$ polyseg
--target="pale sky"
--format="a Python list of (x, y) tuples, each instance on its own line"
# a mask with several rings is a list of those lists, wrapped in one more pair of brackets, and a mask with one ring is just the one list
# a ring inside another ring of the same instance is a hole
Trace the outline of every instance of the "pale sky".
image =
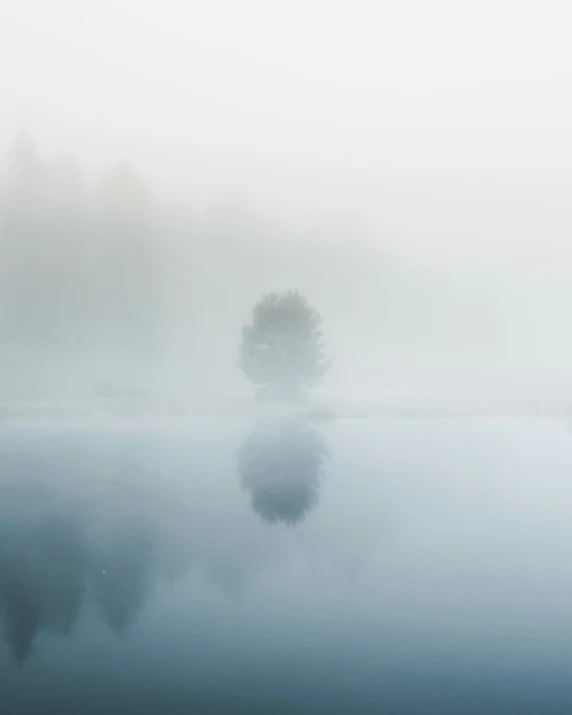
[(489, 0), (473, 3), (450, 0), (353, 1), (303, 0), (197, 0), (150, 2), (146, 0), (5, 0), (0, 9), (0, 145), (7, 146), (21, 126), (32, 132), (45, 152), (73, 151), (97, 167), (123, 155), (134, 161), (150, 178), (202, 193), (239, 185), (286, 211), (362, 212), (405, 243), (432, 252), (487, 251), (570, 254), (572, 158), (572, 2)]

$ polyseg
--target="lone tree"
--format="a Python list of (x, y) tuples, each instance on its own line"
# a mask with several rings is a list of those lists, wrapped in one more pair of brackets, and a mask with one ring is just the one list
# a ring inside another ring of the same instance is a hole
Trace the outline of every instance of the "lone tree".
[(280, 294), (274, 292), (263, 296), (254, 307), (252, 324), (243, 326), (239, 365), (251, 382), (259, 387), (258, 396), (296, 401), (304, 388), (315, 386), (321, 382), (330, 368), (332, 360), (326, 358), (323, 351), (324, 345), (321, 328), (321, 316), (297, 290)]

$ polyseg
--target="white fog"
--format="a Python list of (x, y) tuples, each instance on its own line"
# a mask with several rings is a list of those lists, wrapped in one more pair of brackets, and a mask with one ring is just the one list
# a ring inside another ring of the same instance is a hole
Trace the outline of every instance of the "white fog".
[(572, 3), (561, 0), (285, 0), (0, 0), (0, 715), (293, 715), (557, 715), (571, 713), (572, 485)]
[(84, 406), (121, 394), (146, 410), (219, 411), (250, 409), (253, 389), (237, 365), (240, 333), (262, 294), (298, 289), (322, 317), (326, 352), (334, 365), (311, 399), (345, 414), (413, 409), (567, 410), (572, 400), (572, 340), (569, 330), (572, 211), (572, 104), (569, 33), (572, 12), (565, 2), (484, 2), (471, 7), (450, 1), (393, 3), (300, 1), (279, 5), (260, 0), (195, 2), (26, 0), (2, 9), (0, 21), (0, 145), (2, 149), (2, 399), (7, 411), (24, 402)]

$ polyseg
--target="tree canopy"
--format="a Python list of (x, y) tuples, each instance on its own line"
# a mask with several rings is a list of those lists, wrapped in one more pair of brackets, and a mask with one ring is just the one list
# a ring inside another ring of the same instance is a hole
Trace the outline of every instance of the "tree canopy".
[(320, 384), (331, 367), (331, 360), (325, 357), (320, 315), (298, 291), (290, 290), (281, 294), (275, 292), (264, 295), (254, 307), (252, 323), (243, 327), (241, 340), (239, 365), (251, 382), (259, 387), (259, 395), (279, 399), (298, 399), (304, 389)]

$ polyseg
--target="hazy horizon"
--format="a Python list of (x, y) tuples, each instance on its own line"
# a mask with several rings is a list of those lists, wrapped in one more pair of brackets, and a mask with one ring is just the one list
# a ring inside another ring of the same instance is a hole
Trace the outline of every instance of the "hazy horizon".
[[(163, 352), (155, 376), (140, 377), (144, 383), (187, 384), (190, 394), (213, 388), (225, 393), (248, 394), (248, 387), (234, 364), (237, 338), (257, 298), (271, 290), (300, 289), (323, 315), (326, 340), (336, 363), (321, 393), (361, 397), (432, 392), (511, 394), (572, 400), (572, 341), (566, 330), (572, 248), (572, 97), (567, 76), (572, 57), (567, 30), (572, 11), (565, 3), (486, 2), (470, 9), (445, 0), (427, 5), (417, 0), (389, 7), (363, 3), (296, 2), (280, 7), (257, 0), (175, 3), (100, 2), (92, 5), (62, 0), (46, 3), (28, 0), (7, 8), (0, 31), (0, 148), (8, 149), (22, 128), (32, 135), (52, 171), (64, 155), (74, 155), (82, 169), (88, 208), (80, 222), (85, 236), (104, 232), (94, 245), (84, 239), (96, 295), (108, 281), (137, 283), (141, 301), (151, 301), (160, 329), (148, 343)], [(136, 246), (123, 230), (92, 218), (105, 177), (121, 158), (131, 164), (147, 192), (146, 257), (140, 256), (142, 272), (157, 271), (151, 286), (125, 256)], [(88, 374), (107, 371), (95, 336), (87, 335), (82, 360), (91, 362)], [(102, 241), (117, 253), (112, 275), (102, 262), (96, 272), (93, 251), (105, 253)], [(17, 343), (7, 363), (21, 364)], [(107, 341), (113, 332), (100, 316)], [(77, 359), (66, 347), (66, 361)]]

